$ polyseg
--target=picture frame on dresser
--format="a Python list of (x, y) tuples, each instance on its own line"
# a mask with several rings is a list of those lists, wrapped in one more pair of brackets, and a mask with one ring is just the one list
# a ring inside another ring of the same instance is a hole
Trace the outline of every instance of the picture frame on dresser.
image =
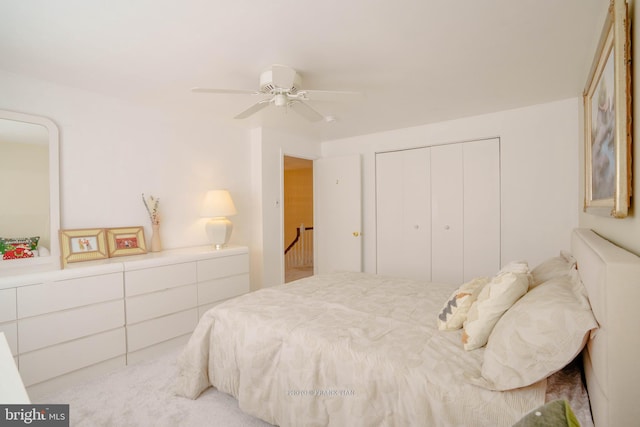
[(612, 0), (607, 15), (594, 60), (583, 95), (584, 106), (585, 180), (585, 197), (584, 210), (592, 214), (622, 218), (628, 215), (632, 190), (631, 185), (631, 148), (632, 138), (631, 75), (630, 22), (626, 0)]
[(94, 229), (76, 229), (60, 230), (60, 236), (61, 254), (63, 269), (69, 263), (103, 259), (108, 258), (105, 229), (99, 228)]
[(141, 226), (136, 226), (132, 227), (128, 227), (110, 228), (106, 230), (107, 234), (107, 244), (109, 257), (125, 256), (143, 254), (147, 253), (147, 250), (144, 233), (144, 228)]

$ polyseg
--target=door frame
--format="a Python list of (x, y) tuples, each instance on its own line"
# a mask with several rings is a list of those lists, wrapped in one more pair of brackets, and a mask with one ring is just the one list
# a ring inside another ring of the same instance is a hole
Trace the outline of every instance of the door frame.
[[(285, 225), (284, 222), (284, 196), (285, 198), (284, 189), (284, 156), (293, 157), (306, 160), (310, 160), (312, 163), (312, 170), (314, 167), (313, 162), (321, 156), (317, 156), (301, 155), (289, 152), (288, 150), (280, 149), (280, 194), (279, 199), (281, 200), (280, 207), (280, 249), (280, 275), (282, 284), (285, 284), (285, 264), (284, 251), (287, 243), (284, 239), (284, 229)], [(315, 273), (316, 257), (316, 240), (314, 237), (314, 255), (313, 259), (314, 265), (314, 271)], [(313, 203), (314, 207), (313, 212), (313, 220), (315, 225), (315, 207), (316, 199), (314, 190)]]

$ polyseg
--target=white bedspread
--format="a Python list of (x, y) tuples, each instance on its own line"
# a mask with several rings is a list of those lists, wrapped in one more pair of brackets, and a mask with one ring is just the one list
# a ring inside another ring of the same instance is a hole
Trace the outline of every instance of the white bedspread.
[(545, 381), (510, 392), (493, 392), (465, 383), (463, 371), (480, 371), (483, 349), (467, 352), (462, 349), (460, 332), (441, 332), (436, 329), (436, 314), (454, 288), (450, 285), (432, 284), (360, 273), (340, 273), (316, 277), (251, 293), (218, 305), (204, 315), (179, 360), (180, 372), (177, 385), (177, 394), (194, 399), (210, 385), (237, 398), (241, 409), (268, 422), (282, 426), (320, 425), (353, 426), (510, 426), (528, 412), (545, 402)]

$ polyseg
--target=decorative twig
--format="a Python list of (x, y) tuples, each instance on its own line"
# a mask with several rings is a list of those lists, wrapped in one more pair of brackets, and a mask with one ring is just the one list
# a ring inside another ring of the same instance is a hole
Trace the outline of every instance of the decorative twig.
[(148, 200), (145, 197), (144, 193), (142, 193), (142, 198), (152, 224), (153, 225), (159, 225), (160, 221), (159, 208), (159, 202), (160, 202), (159, 198), (155, 198), (151, 195)]

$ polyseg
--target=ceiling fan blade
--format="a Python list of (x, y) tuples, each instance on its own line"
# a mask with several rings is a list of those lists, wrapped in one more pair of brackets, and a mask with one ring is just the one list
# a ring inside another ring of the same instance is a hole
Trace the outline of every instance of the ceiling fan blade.
[(301, 101), (295, 100), (289, 103), (290, 108), (310, 121), (315, 122), (322, 120), (324, 118), (321, 114), (305, 103)]
[(242, 90), (226, 89), (203, 88), (199, 87), (195, 87), (190, 90), (195, 93), (206, 93), (229, 94), (247, 94), (256, 95), (259, 93), (255, 91)]
[(305, 90), (300, 90), (299, 93), (318, 94), (330, 94), (343, 95), (360, 96), (364, 96), (364, 92), (352, 91), (345, 91), (327, 90), (323, 90), (303, 89)]
[(254, 104), (250, 107), (234, 117), (234, 119), (243, 119), (248, 117), (252, 115), (261, 110), (269, 105), (270, 101), (269, 99), (265, 99), (258, 102)]
[(349, 91), (315, 90), (309, 90), (306, 89), (298, 91), (297, 96), (302, 100), (325, 101), (331, 102), (354, 101), (364, 99), (366, 95), (363, 92)]
[(279, 65), (272, 65), (271, 68), (273, 85), (278, 88), (288, 89), (293, 87), (296, 74), (296, 71), (291, 68), (285, 66)]

